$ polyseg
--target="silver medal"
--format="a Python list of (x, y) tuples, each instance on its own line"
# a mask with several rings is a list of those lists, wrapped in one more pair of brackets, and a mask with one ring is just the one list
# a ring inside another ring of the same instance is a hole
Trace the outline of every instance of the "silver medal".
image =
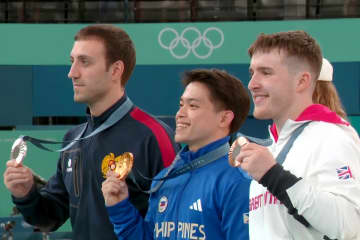
[(16, 139), (12, 146), (11, 150), (10, 159), (15, 159), (17, 164), (19, 164), (22, 162), (26, 155), (27, 151), (27, 146), (25, 141), (24, 141), (21, 136), (20, 138)]

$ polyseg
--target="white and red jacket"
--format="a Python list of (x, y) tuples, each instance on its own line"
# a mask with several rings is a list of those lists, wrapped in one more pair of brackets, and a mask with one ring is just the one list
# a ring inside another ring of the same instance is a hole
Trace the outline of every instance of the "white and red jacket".
[(321, 239), (360, 239), (360, 143), (358, 135), (350, 125), (327, 108), (321, 105), (315, 104), (308, 107), (295, 121), (288, 119), (278, 135), (274, 124), (269, 130), (274, 143), (268, 148), (275, 158), (289, 139), (295, 129), (307, 121), (312, 121), (297, 138), (282, 164), (278, 164), (269, 170), (259, 182), (252, 181), (250, 188), (250, 200), (249, 227), (250, 239), (259, 240), (269, 239), (273, 240), (284, 239), (304, 240)]

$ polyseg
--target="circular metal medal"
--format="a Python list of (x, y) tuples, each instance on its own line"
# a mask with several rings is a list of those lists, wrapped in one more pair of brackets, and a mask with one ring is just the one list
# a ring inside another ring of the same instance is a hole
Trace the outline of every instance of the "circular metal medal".
[(131, 170), (133, 165), (134, 158), (133, 154), (129, 152), (126, 152), (121, 155), (117, 157), (116, 158), (113, 152), (109, 154), (103, 159), (101, 168), (103, 175), (104, 178), (107, 178), (109, 171), (117, 173), (118, 177), (119, 178), (124, 180)]
[(116, 162), (116, 166), (114, 170), (119, 176), (117, 177), (120, 179), (125, 179), (130, 172), (132, 168), (134, 159), (133, 154), (129, 152), (125, 152), (125, 153), (121, 155), (119, 161)]
[(241, 136), (235, 140), (230, 148), (229, 155), (229, 161), (232, 166), (237, 167), (241, 164), (235, 160), (237, 156), (240, 152), (241, 151), (241, 147), (247, 144), (248, 142), (248, 141), (245, 137)]
[(15, 159), (16, 163), (19, 164), (23, 161), (26, 155), (27, 151), (27, 146), (25, 141), (20, 137), (21, 138), (16, 139), (12, 146), (10, 155), (10, 159)]

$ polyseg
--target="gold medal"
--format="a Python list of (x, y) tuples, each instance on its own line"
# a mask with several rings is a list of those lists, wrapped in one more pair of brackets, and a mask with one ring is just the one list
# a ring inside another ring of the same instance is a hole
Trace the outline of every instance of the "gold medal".
[(109, 154), (104, 157), (101, 168), (102, 168), (103, 177), (106, 178), (107, 176), (108, 171), (112, 171), (116, 173), (117, 173), (119, 179), (125, 179), (127, 175), (128, 175), (132, 168), (134, 159), (133, 154), (129, 152), (126, 152), (121, 155), (117, 157), (112, 153)]
[(20, 138), (16, 139), (12, 146), (10, 155), (10, 159), (15, 159), (16, 163), (19, 164), (23, 161), (26, 155), (27, 151), (27, 146), (25, 141), (24, 141), (21, 136)]
[(235, 161), (235, 159), (240, 152), (241, 151), (241, 147), (247, 144), (248, 142), (248, 141), (245, 137), (241, 136), (235, 140), (230, 148), (229, 153), (229, 159), (230, 163), (233, 167), (237, 167), (241, 164), (239, 162)]

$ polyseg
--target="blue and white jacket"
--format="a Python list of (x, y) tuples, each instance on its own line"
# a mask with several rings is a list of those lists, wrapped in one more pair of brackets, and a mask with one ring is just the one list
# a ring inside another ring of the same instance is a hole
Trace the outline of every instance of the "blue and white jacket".
[[(127, 198), (114, 206), (107, 207), (110, 219), (113, 224), (118, 239), (206, 239), (210, 240), (229, 239), (248, 239), (248, 210), (249, 206), (248, 197), (250, 180), (238, 169), (230, 167), (228, 163), (228, 154), (204, 166), (165, 181), (158, 191), (151, 194), (149, 201), (149, 210), (144, 220)], [(210, 144), (194, 152), (189, 151), (187, 146), (179, 153), (181, 158), (176, 164), (175, 170), (195, 159), (221, 146), (228, 141), (230, 137), (226, 137)], [(162, 177), (167, 171), (163, 169), (156, 178)], [(158, 182), (153, 181), (153, 188)]]

